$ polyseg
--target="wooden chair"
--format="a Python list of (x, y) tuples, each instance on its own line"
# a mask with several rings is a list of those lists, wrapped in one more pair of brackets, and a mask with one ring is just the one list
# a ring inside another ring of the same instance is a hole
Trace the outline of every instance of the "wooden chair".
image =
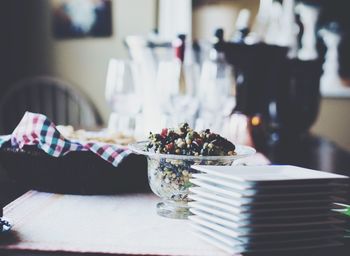
[(10, 134), (19, 122), (25, 112), (28, 111), (44, 114), (56, 124), (65, 125), (71, 125), (77, 128), (88, 128), (102, 126), (102, 119), (96, 108), (90, 100), (81, 92), (64, 81), (52, 77), (44, 76), (39, 76), (22, 80), (14, 84), (0, 99), (0, 134)]

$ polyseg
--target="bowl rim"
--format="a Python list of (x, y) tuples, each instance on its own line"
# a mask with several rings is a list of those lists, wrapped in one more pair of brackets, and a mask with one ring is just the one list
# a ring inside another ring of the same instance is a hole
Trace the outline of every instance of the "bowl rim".
[(140, 148), (140, 145), (148, 143), (149, 142), (145, 140), (143, 141), (139, 141), (128, 145), (129, 150), (136, 154), (143, 155), (154, 158), (165, 158), (177, 160), (235, 160), (254, 155), (257, 151), (252, 147), (244, 145), (235, 145), (236, 149), (235, 148), (236, 155), (228, 156), (200, 156), (182, 155), (168, 154), (164, 154), (146, 151)]

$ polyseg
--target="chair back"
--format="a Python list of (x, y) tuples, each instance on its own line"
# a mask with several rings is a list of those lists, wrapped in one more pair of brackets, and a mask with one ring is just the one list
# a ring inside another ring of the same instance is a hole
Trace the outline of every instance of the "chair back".
[(12, 132), (23, 116), (26, 111), (44, 114), (56, 124), (65, 125), (71, 125), (77, 128), (88, 128), (97, 127), (102, 125), (102, 119), (96, 108), (90, 100), (81, 92), (66, 82), (53, 77), (43, 76), (39, 76), (22, 80), (14, 84), (0, 99), (0, 134), (8, 134)]

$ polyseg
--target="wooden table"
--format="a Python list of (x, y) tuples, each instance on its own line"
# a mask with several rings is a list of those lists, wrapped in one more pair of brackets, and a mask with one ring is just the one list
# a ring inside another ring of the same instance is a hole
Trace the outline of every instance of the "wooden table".
[[(131, 224), (128, 236), (123, 238), (127, 245), (122, 252), (126, 254), (134, 253), (132, 254), (142, 253), (137, 248), (144, 248), (150, 245), (142, 244), (142, 239), (148, 239), (153, 237), (157, 240), (146, 240), (151, 242), (162, 240), (164, 243), (170, 239), (174, 240), (176, 246), (172, 248), (159, 246), (153, 243), (153, 254), (188, 255), (225, 255), (223, 252), (200, 241), (189, 232), (188, 225), (179, 225), (179, 222), (162, 218), (155, 215), (154, 206), (156, 200), (153, 196), (147, 195), (138, 195), (144, 199), (140, 201), (143, 208), (140, 208), (135, 205), (135, 212), (131, 213), (141, 217), (138, 221), (145, 221), (150, 220), (152, 225), (142, 230), (141, 222), (133, 221), (129, 218), (125, 218)], [(295, 140), (290, 140), (270, 147), (265, 153), (269, 158), (273, 164), (291, 164), (299, 166), (350, 175), (350, 153), (340, 148), (333, 143), (323, 138), (312, 136), (308, 136)], [(314, 255), (321, 256), (335, 255), (337, 256), (348, 255), (350, 248), (350, 244), (348, 241), (345, 246), (336, 250), (330, 250), (311, 252), (304, 254), (309, 256)], [(69, 216), (54, 215), (58, 212), (51, 211), (51, 220), (57, 220), (56, 227), (54, 223), (46, 223), (52, 230), (52, 235), (55, 229), (59, 229), (58, 222), (63, 223), (67, 220), (69, 220)], [(21, 251), (12, 250), (14, 247), (9, 251), (10, 247), (6, 244), (2, 246), (5, 251), (0, 251), (0, 255), (31, 255), (30, 252), (25, 254)], [(98, 210), (99, 204), (96, 199), (96, 204), (91, 207), (91, 214), (98, 218)], [(97, 235), (102, 234), (100, 229), (96, 226), (92, 225), (90, 231)], [(111, 200), (115, 202), (119, 200), (124, 201), (123, 196), (116, 196), (116, 198), (103, 199), (102, 201), (107, 200)], [(50, 252), (54, 255), (75, 255), (74, 253)], [(68, 226), (67, 231), (67, 235), (75, 230), (72, 227), (77, 224), (71, 223), (73, 226)], [(102, 227), (111, 228), (104, 218)], [(4, 212), (12, 217), (13, 212), (6, 208)], [(141, 242), (133, 243), (132, 239), (136, 236)], [(37, 252), (33, 255), (48, 255), (44, 252)], [(85, 219), (89, 209), (82, 211)], [(72, 209), (76, 209), (74, 204), (71, 204)], [(89, 232), (88, 226), (84, 232)], [(275, 255), (288, 255), (279, 253)], [(79, 218), (77, 214), (74, 218)], [(171, 229), (175, 226), (175, 231)], [(184, 247), (180, 243), (185, 243)], [(290, 255), (296, 255), (295, 253), (291, 253)], [(153, 224), (154, 229), (150, 228)], [(49, 235), (46, 239), (50, 239)], [(140, 231), (138, 234), (136, 230)]]
[(270, 145), (263, 153), (270, 159), (273, 164), (289, 164), (329, 172), (333, 172), (346, 175), (350, 175), (350, 153), (344, 149), (341, 148), (331, 141), (324, 138), (312, 135), (308, 135), (298, 138), (291, 138), (288, 140), (283, 141), (274, 145)]

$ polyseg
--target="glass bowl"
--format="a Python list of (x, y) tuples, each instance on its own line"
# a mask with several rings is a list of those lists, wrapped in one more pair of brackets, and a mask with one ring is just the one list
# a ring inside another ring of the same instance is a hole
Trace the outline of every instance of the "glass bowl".
[(235, 160), (252, 155), (256, 152), (252, 147), (237, 145), (235, 151), (238, 154), (231, 156), (194, 156), (167, 154), (162, 154), (145, 151), (148, 141), (142, 141), (129, 145), (130, 150), (137, 154), (145, 155), (148, 160), (148, 178), (150, 186), (153, 192), (161, 198), (163, 201), (157, 204), (157, 212), (159, 215), (171, 218), (185, 219), (190, 215), (187, 202), (191, 200), (188, 197), (189, 189), (192, 185), (189, 180), (191, 178), (192, 174), (198, 172), (190, 167), (193, 165), (206, 165), (227, 166), (231, 165)]

